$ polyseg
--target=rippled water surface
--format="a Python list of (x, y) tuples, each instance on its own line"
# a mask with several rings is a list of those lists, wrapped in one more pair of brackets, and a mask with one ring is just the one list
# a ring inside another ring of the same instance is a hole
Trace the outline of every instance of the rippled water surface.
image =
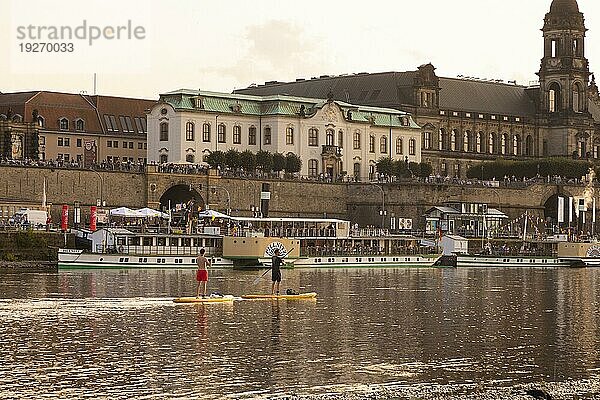
[[(174, 398), (233, 399), (268, 398), (283, 394), (309, 397), (390, 390), (422, 389), (417, 396), (443, 388), (457, 396), (492, 388), (507, 388), (530, 383), (569, 383), (584, 398), (600, 398), (600, 392), (593, 393), (600, 369), (600, 269), (354, 269), (350, 270), (305, 269), (284, 271), (283, 288), (318, 292), (317, 301), (236, 301), (231, 304), (190, 305), (172, 303), (172, 298), (195, 293), (194, 270), (109, 270), (61, 272), (57, 274), (0, 274), (0, 399), (59, 398)], [(211, 271), (210, 290), (236, 295), (268, 291), (268, 282), (253, 283), (260, 271)]]

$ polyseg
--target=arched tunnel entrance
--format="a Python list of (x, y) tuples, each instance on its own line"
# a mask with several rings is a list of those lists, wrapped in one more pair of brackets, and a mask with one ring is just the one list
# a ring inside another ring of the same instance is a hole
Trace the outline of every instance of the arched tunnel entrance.
[(170, 207), (171, 211), (171, 224), (175, 226), (179, 225), (183, 226), (195, 216), (199, 211), (205, 207), (205, 202), (202, 196), (193, 188), (190, 185), (181, 184), (170, 187), (160, 198), (160, 209), (167, 213)]

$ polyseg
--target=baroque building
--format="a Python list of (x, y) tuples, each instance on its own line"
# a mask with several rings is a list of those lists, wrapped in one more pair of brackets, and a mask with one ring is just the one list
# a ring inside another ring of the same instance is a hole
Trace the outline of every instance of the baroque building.
[(421, 128), (422, 161), (431, 163), (436, 173), (446, 176), (464, 177), (468, 168), (476, 162), (501, 158), (518, 160), (552, 156), (561, 156), (600, 159), (600, 105), (598, 89), (585, 56), (585, 23), (576, 0), (553, 0), (544, 21), (543, 32), (544, 52), (539, 71), (539, 84), (525, 86), (498, 80), (482, 80), (468, 77), (450, 78), (437, 76), (433, 64), (420, 65), (415, 71), (352, 74), (337, 76), (324, 76), (287, 82), (273, 81), (234, 91), (240, 94), (266, 95), (281, 94), (310, 97), (323, 97), (324, 93), (331, 91), (336, 99), (352, 103), (397, 109), (410, 113)]
[(374, 162), (384, 156), (408, 162), (421, 162), (420, 128), (406, 112), (388, 108), (354, 105), (331, 98), (323, 99), (294, 97), (281, 95), (257, 96), (188, 90), (178, 90), (160, 95), (160, 99), (148, 115), (148, 161), (156, 163), (201, 163), (206, 155), (217, 150), (226, 152), (231, 149), (256, 153), (260, 150), (285, 154), (292, 153), (300, 157), (302, 164), (300, 175), (312, 177), (323, 176), (332, 178), (351, 177), (357, 181), (372, 178), (376, 171)]

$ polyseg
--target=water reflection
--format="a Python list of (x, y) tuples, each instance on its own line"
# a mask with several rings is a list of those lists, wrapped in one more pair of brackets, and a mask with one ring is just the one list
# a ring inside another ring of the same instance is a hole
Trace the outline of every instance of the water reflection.
[[(357, 389), (361, 385), (399, 391), (418, 388), (448, 387), (460, 393), (531, 382), (554, 381), (584, 382), (596, 380), (600, 363), (599, 298), (600, 269), (382, 269), (328, 270), (287, 270), (283, 288), (319, 292), (318, 301), (237, 301), (233, 303), (175, 305), (171, 298), (195, 293), (194, 275), (188, 270), (78, 271), (56, 274), (1, 275), (0, 286), (0, 358), (0, 398), (63, 398), (110, 397), (221, 398), (226, 395), (238, 398), (260, 398), (279, 393), (319, 394)], [(208, 290), (237, 295), (271, 289), (252, 285), (258, 273), (220, 270), (212, 272)]]

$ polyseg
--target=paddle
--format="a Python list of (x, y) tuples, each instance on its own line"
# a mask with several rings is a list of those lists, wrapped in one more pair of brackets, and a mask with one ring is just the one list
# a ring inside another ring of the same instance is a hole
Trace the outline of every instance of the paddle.
[[(253, 285), (255, 285), (266, 275), (268, 271), (272, 269), (272, 268), (273, 267), (269, 268), (262, 274), (253, 281)], [(291, 248), (286, 254), (281, 257), (282, 259), (284, 258), (294, 250), (294, 248)]]

